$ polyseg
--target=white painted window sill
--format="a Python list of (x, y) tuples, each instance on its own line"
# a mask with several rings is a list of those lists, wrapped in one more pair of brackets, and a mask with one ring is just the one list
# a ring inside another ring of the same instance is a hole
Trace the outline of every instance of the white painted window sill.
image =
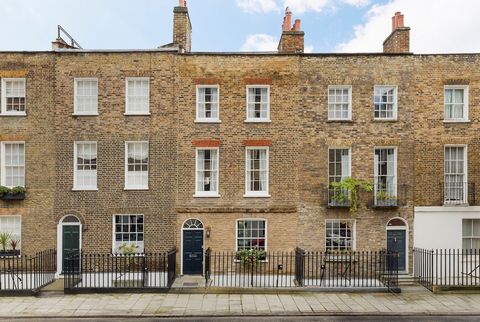
[(273, 122), (269, 119), (247, 119), (243, 122), (246, 123), (270, 123)]
[(76, 192), (83, 191), (98, 191), (98, 188), (72, 188), (72, 191)]
[(146, 191), (150, 189), (147, 187), (126, 187), (125, 186), (124, 191)]
[(218, 119), (197, 119), (193, 122), (195, 123), (206, 124), (211, 123), (215, 124), (216, 123), (220, 123), (222, 122)]
[(0, 113), (0, 116), (11, 117), (24, 117), (28, 115), (25, 113), (14, 113), (2, 112), (4, 113)]
[(124, 113), (125, 116), (149, 116), (152, 114), (149, 112), (147, 113)]
[(219, 194), (194, 194), (193, 197), (196, 198), (219, 198), (222, 196)]
[(72, 116), (78, 117), (87, 116), (85, 117), (92, 116), (99, 116), (99, 114), (97, 113), (87, 114), (83, 114), (73, 113)]
[(374, 121), (379, 122), (393, 122), (398, 121), (398, 118), (374, 118)]
[(461, 119), (457, 120), (443, 120), (443, 123), (470, 123), (470, 120), (468, 119), (464, 119), (460, 120)]

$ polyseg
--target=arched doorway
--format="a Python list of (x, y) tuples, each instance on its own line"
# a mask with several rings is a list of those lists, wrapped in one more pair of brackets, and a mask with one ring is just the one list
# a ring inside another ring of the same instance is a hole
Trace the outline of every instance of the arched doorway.
[(399, 257), (398, 260), (398, 270), (401, 272), (408, 272), (408, 226), (406, 221), (402, 218), (397, 217), (390, 220), (388, 223), (386, 228), (387, 232), (387, 251), (392, 251), (398, 252)]
[(81, 251), (82, 229), (82, 225), (80, 220), (76, 216), (72, 215), (67, 215), (62, 218), (59, 222), (57, 226), (57, 275), (63, 274), (65, 267), (65, 259), (71, 254)]
[(185, 221), (182, 226), (181, 238), (182, 256), (182, 274), (199, 275), (203, 274), (203, 262), (204, 254), (203, 250), (204, 238), (204, 227), (202, 221), (192, 218)]

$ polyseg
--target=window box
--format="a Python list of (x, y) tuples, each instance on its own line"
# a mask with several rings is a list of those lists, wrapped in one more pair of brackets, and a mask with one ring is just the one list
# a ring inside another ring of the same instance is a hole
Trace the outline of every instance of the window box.
[(0, 257), (16, 257), (20, 256), (20, 250), (5, 250), (7, 251), (0, 250)]
[(374, 204), (373, 207), (374, 208), (394, 208), (399, 206), (398, 201), (399, 200), (395, 198), (392, 198), (388, 199), (377, 199)]
[(333, 200), (329, 200), (329, 202), (327, 206), (327, 208), (350, 208), (351, 204), (351, 201), (349, 200), (337, 200), (331, 199)]
[(11, 200), (24, 200), (26, 198), (26, 194), (24, 193), (20, 193), (16, 194), (6, 193), (8, 194), (1, 195), (0, 198), (2, 200), (8, 201)]
[(3, 200), (24, 200), (25, 198), (25, 188), (23, 187), (17, 187), (11, 188), (3, 186), (0, 186), (0, 199)]

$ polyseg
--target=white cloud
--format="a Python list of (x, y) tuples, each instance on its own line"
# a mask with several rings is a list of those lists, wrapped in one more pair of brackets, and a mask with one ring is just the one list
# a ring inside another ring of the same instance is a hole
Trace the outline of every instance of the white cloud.
[(330, 5), (331, 5), (331, 1), (329, 0), (283, 0), (283, 7), (287, 7), (287, 6), (291, 9), (294, 14), (301, 14), (308, 11), (313, 11), (320, 12), (325, 8)]
[(361, 7), (366, 6), (370, 4), (370, 0), (342, 0), (343, 3), (349, 5), (357, 7)]
[(277, 51), (278, 43), (278, 39), (270, 35), (264, 34), (256, 34), (252, 35), (248, 35), (244, 43), (241, 48), (241, 51), (253, 52), (258, 51)]
[(236, 3), (238, 7), (247, 12), (260, 13), (266, 13), (272, 11), (276, 11), (280, 10), (275, 0), (236, 0)]
[(396, 11), (401, 11), (405, 16), (405, 25), (411, 27), (411, 51), (418, 53), (480, 52), (480, 39), (477, 35), (476, 31), (480, 30), (480, 19), (477, 18), (480, 11), (480, 1), (464, 0), (449, 1), (429, 0), (392, 0), (384, 5), (374, 5), (369, 11), (366, 17), (366, 24), (354, 26), (354, 38), (338, 45), (336, 50), (340, 52), (381, 52), (383, 42), (391, 31), (391, 18)]
[(305, 45), (304, 52), (307, 53), (312, 53), (314, 49), (313, 45), (307, 45), (306, 47)]
[(257, 13), (267, 13), (273, 11), (278, 11), (288, 6), (294, 14), (300, 14), (311, 11), (320, 12), (327, 8), (334, 8), (340, 4), (348, 5), (358, 7), (369, 5), (370, 0), (236, 0), (237, 6), (246, 12)]

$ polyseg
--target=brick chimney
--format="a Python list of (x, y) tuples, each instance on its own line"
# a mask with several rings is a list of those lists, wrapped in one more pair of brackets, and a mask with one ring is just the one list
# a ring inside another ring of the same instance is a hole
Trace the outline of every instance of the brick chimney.
[(285, 15), (282, 26), (282, 33), (278, 48), (278, 53), (304, 53), (304, 33), (301, 29), (301, 19), (296, 19), (292, 27), (292, 13), (287, 6), (285, 13)]
[(410, 53), (410, 28), (404, 26), (404, 15), (400, 12), (396, 12), (392, 19), (392, 32), (383, 43), (383, 49), (384, 53)]
[(174, 13), (173, 36), (173, 44), (178, 46), (181, 52), (191, 52), (192, 25), (189, 16), (186, 0), (179, 0), (179, 5), (174, 8)]

